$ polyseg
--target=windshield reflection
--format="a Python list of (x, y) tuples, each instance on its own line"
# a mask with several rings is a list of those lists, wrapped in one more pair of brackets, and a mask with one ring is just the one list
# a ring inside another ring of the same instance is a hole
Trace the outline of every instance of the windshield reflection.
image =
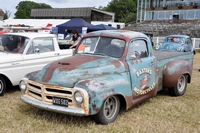
[(124, 49), (125, 45), (125, 41), (120, 39), (107, 37), (89, 37), (81, 40), (80, 44), (77, 49), (76, 53), (79, 54), (89, 54), (100, 55), (104, 55), (117, 58), (120, 58), (123, 54)]

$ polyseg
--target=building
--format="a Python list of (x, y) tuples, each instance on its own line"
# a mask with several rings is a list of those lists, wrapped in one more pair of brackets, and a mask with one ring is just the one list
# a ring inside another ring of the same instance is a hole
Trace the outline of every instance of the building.
[(168, 21), (171, 23), (178, 23), (187, 21), (200, 20), (200, 0), (138, 0), (137, 3), (137, 22), (148, 21), (153, 21), (157, 20), (164, 21)]
[(33, 19), (70, 19), (74, 17), (81, 18), (82, 18), (86, 21), (90, 23), (92, 22), (90, 21), (103, 21), (108, 22), (106, 21), (114, 22), (115, 17), (115, 13), (111, 12), (108, 12), (97, 9), (93, 7), (82, 7), (78, 8), (61, 8), (43, 9), (32, 9), (31, 12), (31, 16), (29, 16)]
[(4, 17), (4, 13), (0, 8), (0, 21), (2, 21)]
[(42, 27), (46, 26), (49, 22), (50, 23), (54, 26), (61, 24), (68, 21), (72, 18), (82, 18), (86, 21), (94, 25), (101, 24), (103, 24), (120, 29), (125, 27), (125, 23), (115, 22), (114, 21), (115, 17), (115, 13), (111, 12), (104, 11), (97, 9), (93, 7), (81, 7), (79, 8), (61, 8), (41, 9), (32, 9), (31, 12), (30, 19), (12, 19), (10, 18), (6, 20), (5, 21), (4, 25), (10, 27), (8, 26), (13, 26), (19, 24), (28, 25), (35, 28)]

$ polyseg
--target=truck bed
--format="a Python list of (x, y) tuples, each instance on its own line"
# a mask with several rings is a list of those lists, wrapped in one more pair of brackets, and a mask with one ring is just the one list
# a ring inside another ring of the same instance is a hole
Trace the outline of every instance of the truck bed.
[(171, 58), (182, 55), (187, 55), (188, 53), (192, 54), (189, 52), (181, 52), (167, 51), (162, 51), (154, 50), (154, 54), (157, 60), (158, 61)]

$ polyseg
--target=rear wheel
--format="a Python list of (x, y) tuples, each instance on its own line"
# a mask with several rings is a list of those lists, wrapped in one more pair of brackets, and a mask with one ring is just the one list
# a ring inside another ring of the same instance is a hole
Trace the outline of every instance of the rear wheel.
[(6, 83), (3, 77), (0, 76), (0, 96), (3, 96), (6, 88)]
[(186, 90), (187, 86), (187, 75), (181, 75), (178, 80), (176, 84), (173, 88), (169, 88), (168, 91), (171, 96), (180, 96), (184, 94)]
[(97, 114), (93, 116), (93, 120), (98, 124), (100, 124), (107, 125), (107, 124), (115, 121), (118, 115), (120, 108), (120, 101), (118, 96), (114, 96), (107, 98), (104, 102), (100, 110)]

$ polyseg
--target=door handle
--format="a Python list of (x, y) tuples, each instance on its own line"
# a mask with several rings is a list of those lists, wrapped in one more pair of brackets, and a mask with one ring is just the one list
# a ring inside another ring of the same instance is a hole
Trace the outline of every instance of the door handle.
[(53, 55), (58, 55), (56, 56), (60, 55), (60, 53), (56, 53)]
[(17, 62), (13, 62), (12, 65), (19, 65), (21, 63)]
[(151, 61), (151, 67), (154, 63), (154, 61)]

